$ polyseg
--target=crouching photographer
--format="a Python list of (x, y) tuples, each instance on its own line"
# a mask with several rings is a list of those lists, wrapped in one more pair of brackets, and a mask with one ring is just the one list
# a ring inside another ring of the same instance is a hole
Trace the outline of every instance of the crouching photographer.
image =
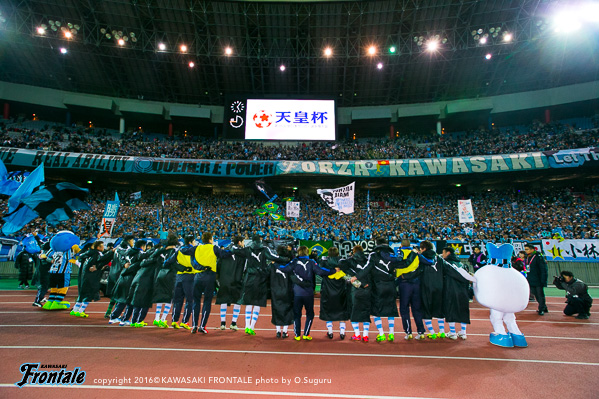
[(573, 273), (568, 271), (562, 271), (559, 276), (554, 276), (553, 284), (559, 289), (567, 291), (566, 300), (567, 305), (563, 311), (565, 315), (569, 316), (577, 314), (576, 319), (588, 319), (590, 315), (590, 309), (592, 305), (592, 299), (588, 292), (588, 286), (582, 281), (574, 278)]

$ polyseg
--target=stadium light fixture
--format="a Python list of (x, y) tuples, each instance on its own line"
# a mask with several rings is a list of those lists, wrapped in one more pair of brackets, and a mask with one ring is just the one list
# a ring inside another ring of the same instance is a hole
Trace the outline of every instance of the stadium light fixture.
[(92, 184), (94, 182), (90, 180), (87, 181), (88, 184)]
[(560, 33), (570, 33), (574, 32), (578, 30), (582, 27), (581, 19), (581, 15), (574, 9), (569, 9), (571, 10), (561, 12), (561, 13), (555, 15), (553, 22), (555, 32)]
[(507, 31), (503, 36), (503, 41), (506, 42), (511, 42), (513, 38), (513, 35), (511, 33), (507, 33)]
[(485, 59), (488, 60), (490, 60), (492, 58), (492, 54), (490, 53), (489, 53), (485, 55)]
[(67, 54), (67, 52), (68, 52), (66, 48), (62, 47), (61, 49), (60, 47), (60, 53), (63, 54)]
[(383, 70), (383, 63), (381, 62), (380, 61), (377, 65), (377, 69), (381, 70), (382, 68)]
[(36, 30), (39, 35), (45, 35), (46, 31), (46, 29), (41, 26), (36, 29)]
[(121, 39), (119, 39), (117, 43), (118, 43), (119, 46), (123, 46), (125, 45), (125, 41), (122, 37)]
[(232, 55), (233, 51), (231, 47), (226, 47), (225, 50), (225, 54), (228, 56)]
[(392, 54), (396, 53), (396, 48), (395, 46), (391, 46), (389, 49), (389, 52)]
[(436, 40), (429, 40), (426, 45), (426, 47), (427, 51), (432, 52), (434, 52), (438, 50), (439, 48), (439, 42)]
[(368, 54), (371, 55), (371, 56), (376, 54), (376, 47), (374, 46), (370, 46), (368, 49)]
[(485, 44), (487, 43), (487, 38), (485, 37), (481, 37), (479, 41), (479, 43), (484, 45)]
[(328, 57), (332, 56), (333, 52), (331, 48), (329, 47), (327, 47), (326, 49), (325, 47), (324, 54), (327, 58)]
[(180, 45), (180, 50), (183, 54), (184, 53), (188, 51), (188, 47), (184, 44)]
[(64, 34), (65, 38), (70, 39), (72, 37), (72, 33), (69, 31), (65, 31)]
[(281, 72), (282, 70), (282, 72), (286, 70), (286, 69), (285, 65), (281, 65), (279, 68)]
[(165, 51), (166, 49), (166, 45), (163, 43), (159, 43), (158, 46), (158, 50), (161, 51)]
[(454, 185), (457, 187), (461, 187), (463, 185), (459, 184)]
[(188, 64), (189, 68), (193, 68), (195, 67), (195, 63), (192, 61), (191, 60)]

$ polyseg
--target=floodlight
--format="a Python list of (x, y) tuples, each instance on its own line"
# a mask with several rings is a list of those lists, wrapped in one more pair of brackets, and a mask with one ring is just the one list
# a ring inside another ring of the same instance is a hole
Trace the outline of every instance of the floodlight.
[(438, 50), (439, 46), (439, 42), (434, 40), (429, 40), (426, 45), (427, 49), (427, 51), (432, 52)]
[(555, 16), (553, 22), (555, 31), (559, 33), (570, 33), (579, 30), (582, 26), (578, 15), (573, 11), (568, 12), (563, 12)]

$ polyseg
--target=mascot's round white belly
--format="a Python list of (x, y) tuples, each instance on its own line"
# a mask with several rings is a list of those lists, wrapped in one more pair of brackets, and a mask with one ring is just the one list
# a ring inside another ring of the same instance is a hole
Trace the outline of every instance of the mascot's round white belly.
[(507, 268), (494, 265), (488, 265), (481, 268), (475, 273), (476, 283), (473, 287), (477, 302), (486, 307), (505, 313), (516, 313), (525, 309), (528, 306), (530, 289), (526, 278), (520, 273), (511, 267)]
[[(487, 255), (489, 259), (487, 266), (480, 268), (474, 275), (476, 282), (473, 287), (477, 302), (490, 309), (489, 318), (494, 330), (489, 336), (489, 340), (492, 344), (506, 348), (526, 348), (528, 344), (516, 321), (516, 313), (526, 308), (530, 291), (526, 278), (511, 267), (514, 248), (511, 244), (505, 244), (498, 246), (488, 241), (487, 246)], [(505, 331), (504, 322), (508, 331)]]

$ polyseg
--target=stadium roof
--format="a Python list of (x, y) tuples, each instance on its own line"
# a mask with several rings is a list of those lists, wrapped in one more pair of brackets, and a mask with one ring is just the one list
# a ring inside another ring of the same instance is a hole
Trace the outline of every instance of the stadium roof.
[[(552, 20), (562, 3), (554, 1), (532, 0), (414, 0), (306, 2), (157, 0), (4, 0), (0, 6), (0, 80), (79, 92), (129, 98), (207, 105), (223, 105), (227, 93), (249, 93), (255, 96), (330, 97), (337, 99), (340, 106), (359, 106), (426, 102), (497, 95), (599, 80), (599, 36), (596, 21), (591, 27), (582, 26), (570, 35), (555, 31)], [(438, 51), (427, 51), (429, 41), (437, 41)], [(323, 54), (328, 46), (332, 51), (330, 58)], [(375, 55), (368, 54), (369, 46), (375, 46)]]

